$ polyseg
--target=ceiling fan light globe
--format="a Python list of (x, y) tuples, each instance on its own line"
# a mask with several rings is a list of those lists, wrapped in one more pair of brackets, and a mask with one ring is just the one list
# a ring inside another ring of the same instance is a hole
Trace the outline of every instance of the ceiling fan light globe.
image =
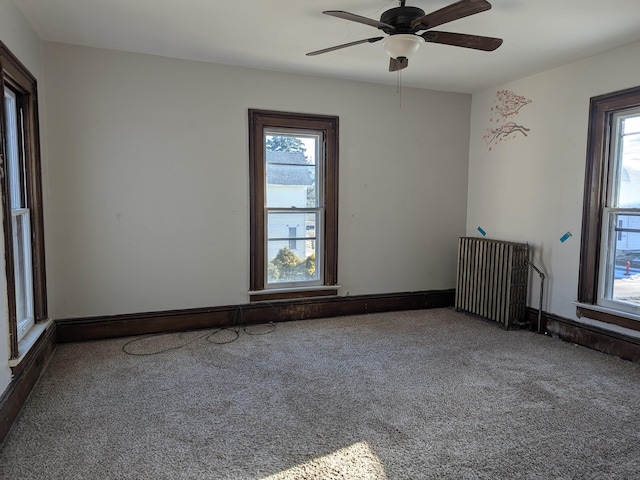
[(424, 38), (420, 36), (412, 34), (395, 34), (387, 37), (382, 41), (382, 45), (386, 53), (392, 58), (397, 58), (401, 57), (408, 58), (419, 49), (421, 45), (425, 42)]

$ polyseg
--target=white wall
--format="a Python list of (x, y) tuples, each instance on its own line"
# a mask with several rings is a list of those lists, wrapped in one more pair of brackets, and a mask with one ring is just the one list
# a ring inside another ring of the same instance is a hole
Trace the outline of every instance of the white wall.
[[(614, 51), (474, 94), (472, 103), (467, 224), (467, 234), (478, 236), (477, 227), (483, 227), (488, 237), (529, 242), (534, 249), (534, 263), (542, 267), (549, 277), (543, 308), (549, 312), (569, 318), (575, 318), (574, 302), (577, 298), (577, 289), (589, 103), (591, 97), (640, 85), (640, 42)], [(530, 128), (528, 136), (518, 135), (513, 139), (498, 144), (489, 151), (483, 138), (488, 128), (493, 126), (489, 119), (496, 92), (505, 88), (532, 100), (511, 120)], [(537, 275), (531, 278), (533, 286), (529, 304), (537, 309), (539, 292)], [(567, 231), (574, 235), (563, 243), (559, 240)]]
[[(8, 0), (0, 0), (0, 39), (7, 47), (29, 70), (38, 79), (40, 116), (44, 119), (44, 107), (45, 103), (42, 92), (43, 84), (42, 44), (37, 34), (33, 31), (12, 1)], [(7, 298), (5, 269), (4, 262), (4, 243), (2, 230), (0, 227), (0, 397), (11, 380), (11, 372), (8, 364), (9, 350)], [(43, 189), (45, 208), (45, 237), (48, 224), (47, 207), (47, 185)], [(43, 175), (46, 179), (47, 170), (46, 154), (44, 151), (42, 157)], [(42, 124), (40, 133), (42, 142), (46, 142), (46, 128)], [(2, 214), (0, 210), (0, 225), (2, 221)]]
[(404, 89), (401, 108), (395, 88), (55, 44), (45, 45), (45, 69), (47, 81), (51, 207), (54, 220), (49, 238), (54, 252), (55, 318), (65, 318), (234, 304), (248, 302), (249, 271), (248, 108), (336, 115), (340, 116), (339, 282), (345, 295), (454, 288), (456, 238), (465, 231), (469, 123), (471, 99), (468, 95)]

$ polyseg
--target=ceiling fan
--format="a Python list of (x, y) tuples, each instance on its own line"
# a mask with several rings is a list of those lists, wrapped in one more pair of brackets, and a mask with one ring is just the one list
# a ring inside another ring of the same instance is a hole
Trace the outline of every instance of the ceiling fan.
[(364, 43), (374, 43), (382, 40), (382, 46), (390, 57), (389, 71), (398, 71), (408, 67), (408, 57), (417, 51), (423, 43), (436, 43), (487, 51), (492, 51), (496, 49), (502, 44), (503, 40), (498, 38), (467, 34), (437, 31), (430, 30), (437, 26), (491, 9), (491, 4), (485, 0), (461, 0), (428, 14), (418, 7), (405, 6), (405, 0), (400, 0), (400, 6), (388, 10), (382, 13), (379, 21), (344, 11), (336, 10), (323, 11), (327, 15), (372, 26), (385, 32), (388, 36), (379, 36), (343, 44), (307, 53), (306, 56), (313, 56)]

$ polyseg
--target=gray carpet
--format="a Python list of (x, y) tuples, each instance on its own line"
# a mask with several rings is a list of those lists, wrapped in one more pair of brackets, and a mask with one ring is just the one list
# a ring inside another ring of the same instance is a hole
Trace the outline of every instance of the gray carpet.
[(204, 338), (201, 332), (150, 338), (126, 345), (131, 353), (149, 353), (185, 343), (185, 347), (147, 356), (129, 356), (121, 350), (128, 339), (61, 345), (29, 399), (0, 456), (2, 478), (91, 479), (517, 479), (640, 479), (640, 365), (526, 331), (505, 331), (482, 320), (443, 309), (281, 323), (268, 335), (264, 326), (251, 327), (230, 344), (214, 344), (231, 338), (228, 331)]

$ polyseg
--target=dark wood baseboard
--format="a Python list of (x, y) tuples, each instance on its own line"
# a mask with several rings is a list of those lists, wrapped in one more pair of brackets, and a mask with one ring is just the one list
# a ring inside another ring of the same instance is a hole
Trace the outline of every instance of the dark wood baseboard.
[[(585, 324), (549, 313), (543, 311), (541, 325), (541, 331), (564, 340), (627, 360), (640, 363), (640, 339), (595, 326)], [(538, 311), (528, 307), (527, 317), (531, 324), (532, 330), (536, 330)]]
[(23, 405), (53, 354), (56, 344), (56, 325), (52, 324), (40, 337), (20, 364), (12, 369), (13, 378), (9, 386), (0, 399), (0, 446), (7, 436), (14, 421), (18, 416)]
[(454, 306), (455, 289), (446, 290), (334, 297), (308, 298), (262, 302), (252, 302), (247, 304), (194, 309), (153, 312), (85, 318), (57, 320), (57, 338), (60, 343), (83, 341), (158, 333), (213, 328), (234, 325), (246, 325), (297, 320), (302, 320), (381, 312), (447, 307)]

